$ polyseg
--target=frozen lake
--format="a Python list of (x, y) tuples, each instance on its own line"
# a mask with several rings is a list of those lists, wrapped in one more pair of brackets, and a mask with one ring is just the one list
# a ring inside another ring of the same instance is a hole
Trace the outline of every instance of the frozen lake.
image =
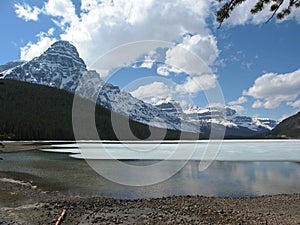
[[(167, 142), (163, 144), (151, 143), (124, 143), (129, 147), (124, 147), (123, 144), (112, 142), (100, 144), (91, 142), (87, 143), (80, 143), (80, 150), (77, 144), (53, 144), (54, 149), (28, 151), (12, 153), (0, 153), (2, 160), (0, 164), (0, 176), (23, 180), (29, 179), (37, 186), (47, 190), (55, 190), (65, 193), (93, 196), (105, 196), (121, 198), (148, 198), (177, 195), (231, 196), (253, 196), (275, 194), (300, 193), (300, 141), (294, 140), (281, 140), (261, 141), (251, 140), (249, 141), (224, 141), (219, 147), (218, 151), (211, 154), (205, 153), (208, 142), (204, 141), (197, 142), (196, 149), (194, 143), (185, 142), (180, 144)], [(122, 183), (130, 182), (136, 184), (148, 184), (153, 179), (159, 180), (161, 177), (161, 181), (151, 185), (130, 186), (122, 185)], [(203, 170), (199, 170), (199, 166), (204, 160), (198, 157), (206, 157), (205, 159), (210, 161), (209, 166)], [(177, 149), (178, 160), (160, 160), (170, 156)], [(107, 156), (112, 156), (123, 160), (106, 160)], [(89, 160), (81, 160), (82, 156), (88, 156)], [(193, 153), (191, 158), (184, 152)], [(127, 165), (133, 170), (126, 170)], [(213, 155), (217, 155), (215, 159), (211, 160)], [(160, 166), (156, 166), (161, 162), (165, 162)], [(100, 173), (94, 172), (100, 168)], [(117, 182), (112, 182), (117, 178)]]
[(300, 140), (225, 140), (223, 141), (187, 141), (179, 142), (175, 141), (155, 142), (144, 142), (140, 143), (136, 142), (124, 142), (120, 143), (114, 142), (105, 142), (101, 143), (91, 142), (81, 142), (74, 144), (63, 144), (53, 145), (54, 149), (44, 149), (44, 151), (57, 152), (69, 152), (71, 157), (89, 159), (130, 159), (134, 160), (138, 159), (143, 160), (161, 160), (165, 159), (172, 160), (206, 160), (229, 161), (296, 161), (300, 162)]

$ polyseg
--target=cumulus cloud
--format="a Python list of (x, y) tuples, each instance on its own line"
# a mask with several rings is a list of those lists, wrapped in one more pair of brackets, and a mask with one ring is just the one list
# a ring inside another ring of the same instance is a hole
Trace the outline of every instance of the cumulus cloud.
[(192, 77), (188, 77), (183, 85), (178, 85), (185, 91), (183, 92), (194, 94), (192, 93), (197, 93), (199, 92), (208, 90), (216, 87), (217, 81), (217, 76), (208, 74), (209, 75), (196, 76)]
[(260, 108), (264, 106), (262, 105), (264, 105), (262, 101), (258, 100), (257, 100), (252, 104), (252, 108)]
[(149, 84), (144, 85), (139, 87), (135, 90), (131, 92), (130, 91), (131, 95), (141, 100), (151, 103), (159, 99), (171, 97), (173, 92), (173, 91), (170, 86), (162, 82), (161, 82), (156, 81)]
[(204, 107), (208, 108), (224, 108), (224, 104), (223, 104), (219, 102), (212, 102), (210, 103)]
[(169, 76), (170, 74), (170, 68), (166, 65), (160, 65), (162, 66), (158, 66), (157, 70), (157, 74), (164, 76)]
[(299, 92), (300, 88), (300, 69), (290, 73), (282, 74), (268, 73), (261, 76), (256, 79), (253, 86), (243, 92), (243, 95), (251, 96), (258, 100), (253, 105), (254, 108), (264, 107), (265, 108), (274, 108), (278, 107), (281, 103), (286, 102), (290, 102), (296, 99), (300, 94)]
[[(74, 6), (70, 0), (63, 1), (57, 0), (48, 0), (44, 6), (44, 10), (45, 14), (49, 15), (56, 24), (62, 28), (61, 39), (71, 41), (78, 49), (80, 55), (86, 62), (88, 66), (93, 64), (95, 60), (107, 52), (116, 47), (126, 43), (144, 40), (158, 40), (176, 43), (181, 43), (183, 34), (189, 33), (199, 35), (202, 39), (197, 41), (204, 47), (203, 52), (207, 52), (204, 58), (209, 59), (208, 53), (216, 51), (212, 50), (206, 51), (212, 45), (207, 46), (203, 43), (213, 42), (213, 37), (210, 30), (206, 27), (206, 20), (211, 14), (209, 1), (200, 1), (196, 0), (186, 1), (181, 1), (167, 0), (163, 2), (156, 0), (137, 1), (133, 0), (118, 0), (114, 1), (106, 0), (102, 1), (90, 0), (82, 0), (80, 10), (80, 14), (76, 15)], [(127, 54), (131, 54), (130, 50)]]
[(57, 41), (57, 39), (50, 36), (53, 34), (54, 30), (53, 28), (50, 28), (47, 33), (42, 32), (37, 35), (38, 39), (39, 40), (35, 43), (30, 42), (26, 45), (23, 47), (21, 49), (20, 59), (23, 60), (29, 61), (30, 60), (37, 56), (41, 55), (48, 47), (56, 41)]
[(20, 18), (24, 19), (26, 21), (37, 21), (38, 19), (39, 14), (41, 13), (41, 9), (40, 9), (37, 7), (36, 6), (32, 7), (27, 4), (23, 4), (23, 5), (16, 3), (15, 5), (14, 3), (15, 11), (16, 15)]
[(247, 102), (247, 98), (244, 96), (239, 97), (236, 101), (232, 101), (227, 104), (231, 105), (239, 105), (244, 103)]
[(166, 56), (165, 65), (162, 66), (164, 71), (168, 70), (175, 73), (180, 73), (184, 72), (190, 75), (200, 75), (210, 72), (209, 66), (214, 64), (219, 54), (219, 51), (217, 47), (217, 42), (215, 37), (211, 35), (203, 35), (199, 34), (195, 35), (190, 35), (188, 34), (183, 37), (182, 43), (178, 44), (166, 52)]
[(292, 102), (287, 102), (287, 105), (291, 106), (295, 108), (300, 108), (300, 98), (299, 100)]
[(143, 62), (140, 66), (140, 68), (144, 68), (151, 69), (155, 61), (154, 59), (150, 59), (152, 58), (148, 56), (146, 56), (144, 61)]
[(47, 0), (49, 1), (45, 3), (44, 8), (45, 14), (47, 14), (54, 17), (57, 17), (61, 20), (59, 21), (55, 20), (56, 22), (62, 26), (66, 23), (70, 23), (74, 22), (75, 23), (78, 19), (75, 12), (75, 7), (72, 2), (71, 0), (62, 0), (64, 1), (58, 0)]
[(244, 96), (242, 96), (237, 99), (237, 100), (229, 102), (228, 104), (230, 107), (231, 108), (237, 111), (237, 113), (240, 113), (246, 110), (245, 109), (241, 104), (246, 103), (248, 99)]
[(130, 92), (133, 96), (139, 99), (152, 103), (156, 101), (156, 100), (170, 98), (175, 99), (180, 102), (186, 99), (189, 99), (191, 95), (211, 89), (216, 87), (217, 79), (216, 75), (203, 75), (201, 76), (197, 76), (189, 77), (181, 84), (177, 84), (168, 80), (168, 82), (156, 81), (152, 81), (149, 83), (144, 85), (140, 85), (136, 90)]
[(159, 60), (159, 54), (158, 54), (154, 51), (153, 50), (148, 53), (148, 54), (144, 56), (144, 58), (142, 62), (137, 62), (141, 64), (139, 66), (135, 65), (133, 66), (136, 68), (144, 68), (151, 69), (156, 61)]
[(230, 108), (236, 110), (236, 111), (238, 114), (246, 110), (245, 109), (243, 106), (239, 105), (231, 105)]

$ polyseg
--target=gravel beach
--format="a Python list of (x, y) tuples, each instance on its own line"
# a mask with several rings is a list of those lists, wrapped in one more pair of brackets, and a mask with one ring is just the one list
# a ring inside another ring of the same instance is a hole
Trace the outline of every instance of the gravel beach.
[[(130, 200), (111, 198), (99, 196), (86, 196), (76, 193), (63, 193), (59, 191), (45, 188), (47, 184), (44, 177), (35, 177), (25, 173), (4, 171), (0, 171), (0, 224), (12, 224), (16, 225), (21, 224), (31, 225), (40, 224), (55, 224), (61, 216), (61, 220), (59, 224), (153, 224), (300, 224), (300, 194), (272, 195), (268, 196), (235, 198), (229, 197), (178, 196), (159, 198)], [(40, 148), (44, 143), (8, 143), (3, 144), (0, 150), (3, 152), (14, 152)], [(47, 180), (49, 186), (54, 185)], [(55, 161), (51, 161), (52, 165)], [(63, 167), (56, 167), (62, 169)]]
[(110, 198), (98, 197), (67, 196), (57, 192), (45, 192), (36, 187), (24, 182), (18, 182), (8, 179), (1, 179), (0, 184), (2, 206), (0, 210), (0, 224), (55, 224), (64, 210), (65, 212), (60, 224), (300, 224), (300, 194), (236, 198), (225, 198), (194, 196), (180, 196), (152, 199), (123, 200)]

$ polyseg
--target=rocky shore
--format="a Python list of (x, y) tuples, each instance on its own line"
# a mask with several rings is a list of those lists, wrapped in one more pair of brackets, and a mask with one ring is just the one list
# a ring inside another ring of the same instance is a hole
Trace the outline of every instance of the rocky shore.
[[(6, 202), (7, 206), (2, 205), (0, 212), (0, 224), (55, 224), (64, 210), (65, 212), (60, 224), (151, 224), (300, 224), (300, 194), (236, 198), (225, 198), (194, 196), (180, 196), (152, 199), (122, 200), (118, 199), (99, 197), (65, 196), (57, 192), (50, 193), (44, 192), (36, 187), (31, 186), (27, 183), (17, 183), (10, 180), (1, 179), (1, 193), (6, 195), (2, 199), (6, 199), (11, 196), (11, 202)], [(17, 201), (19, 204), (11, 204), (18, 199), (23, 199), (23, 201)]]
[[(40, 177), (34, 177), (29, 174), (17, 172), (10, 172), (4, 170), (0, 172), (0, 223), (5, 225), (12, 224), (16, 225), (55, 224), (61, 218), (59, 224), (154, 224), (300, 224), (300, 194), (279, 195), (255, 197), (230, 198), (195, 196), (177, 196), (161, 198), (127, 200), (110, 198), (99, 196), (86, 196), (73, 192), (72, 193), (60, 192), (57, 183), (44, 182), (46, 178)], [(0, 149), (3, 152), (15, 152), (17, 144), (11, 143), (5, 143)], [(22, 144), (18, 143), (21, 147), (21, 151), (38, 148), (41, 144), (26, 143)], [(47, 185), (51, 186), (56, 185), (54, 189), (51, 188), (47, 189)]]

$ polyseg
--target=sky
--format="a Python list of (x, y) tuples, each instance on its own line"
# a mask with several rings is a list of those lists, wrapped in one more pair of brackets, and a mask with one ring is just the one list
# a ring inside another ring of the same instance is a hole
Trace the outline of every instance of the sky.
[[(256, 0), (249, 0), (234, 10), (230, 18), (218, 29), (214, 14), (219, 6), (217, 1), (185, 0), (146, 0), (142, 1), (130, 0), (45, 0), (41, 1), (31, 0), (21, 0), (8, 1), (1, 0), (0, 5), (0, 20), (2, 31), (0, 46), (0, 64), (15, 60), (29, 60), (41, 54), (54, 42), (60, 40), (70, 41), (77, 49), (89, 69), (96, 69), (103, 79), (131, 93), (135, 97), (154, 103), (163, 98), (171, 98), (180, 102), (183, 108), (191, 104), (203, 107), (224, 104), (237, 110), (239, 114), (257, 117), (266, 117), (279, 120), (296, 113), (300, 108), (300, 63), (299, 59), (300, 45), (300, 9), (295, 9), (284, 21), (279, 21), (275, 18), (268, 23), (264, 22), (271, 16), (267, 8), (260, 13), (253, 16), (250, 11)], [(219, 96), (221, 92), (222, 99), (210, 96)]]

